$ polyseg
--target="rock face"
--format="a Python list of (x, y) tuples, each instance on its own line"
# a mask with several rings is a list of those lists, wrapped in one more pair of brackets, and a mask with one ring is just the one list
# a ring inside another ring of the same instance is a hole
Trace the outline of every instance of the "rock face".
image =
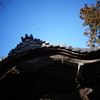
[(34, 39), (32, 35), (28, 36), (29, 35), (25, 35), (25, 38), (22, 37), (22, 42), (20, 43), (13, 49), (9, 52), (8, 57), (3, 58), (0, 62), (0, 100), (52, 100), (100, 100), (100, 67), (99, 69), (100, 63), (100, 56), (99, 58), (100, 52), (100, 47), (90, 48), (92, 49), (82, 48), (77, 48), (69, 46), (56, 44), (57, 45), (52, 45), (52, 44), (46, 41), (42, 41), (39, 39)]

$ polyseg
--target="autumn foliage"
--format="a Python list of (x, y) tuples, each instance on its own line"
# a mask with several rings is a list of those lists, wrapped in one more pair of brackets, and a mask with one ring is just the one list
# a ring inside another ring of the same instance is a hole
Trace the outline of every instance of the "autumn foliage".
[(85, 26), (89, 26), (89, 28), (87, 29), (85, 29), (84, 35), (88, 36), (89, 38), (88, 42), (92, 44), (96, 44), (100, 45), (100, 1), (96, 1), (98, 2), (95, 4), (87, 5), (89, 4), (84, 4), (84, 8), (82, 8), (80, 9), (80, 13), (79, 17), (83, 20), (84, 20), (84, 23), (81, 25)]

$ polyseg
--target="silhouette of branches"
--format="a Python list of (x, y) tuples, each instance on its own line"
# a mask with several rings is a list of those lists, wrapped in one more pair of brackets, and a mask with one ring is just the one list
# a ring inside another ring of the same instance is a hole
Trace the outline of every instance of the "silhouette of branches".
[(0, 0), (0, 7), (3, 7), (1, 8), (6, 9), (4, 5), (5, 2), (10, 2), (10, 0)]

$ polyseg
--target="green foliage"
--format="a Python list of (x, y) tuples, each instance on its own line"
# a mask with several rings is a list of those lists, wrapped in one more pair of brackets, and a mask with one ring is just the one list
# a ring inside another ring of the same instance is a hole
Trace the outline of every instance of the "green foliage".
[(92, 44), (99, 44), (100, 46), (100, 1), (96, 1), (98, 2), (94, 5), (95, 4), (87, 5), (89, 4), (84, 4), (85, 6), (84, 7), (80, 9), (80, 13), (79, 17), (83, 20), (84, 20), (84, 23), (81, 25), (86, 26), (88, 25), (90, 27), (87, 29), (85, 29), (84, 35), (88, 36), (89, 38), (89, 40), (88, 41)]

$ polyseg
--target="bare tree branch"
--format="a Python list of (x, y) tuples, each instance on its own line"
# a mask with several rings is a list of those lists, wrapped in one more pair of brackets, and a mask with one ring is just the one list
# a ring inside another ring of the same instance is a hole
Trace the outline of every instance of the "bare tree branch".
[(5, 9), (6, 9), (3, 5), (2, 1), (1, 3), (0, 1), (0, 6), (1, 6)]

